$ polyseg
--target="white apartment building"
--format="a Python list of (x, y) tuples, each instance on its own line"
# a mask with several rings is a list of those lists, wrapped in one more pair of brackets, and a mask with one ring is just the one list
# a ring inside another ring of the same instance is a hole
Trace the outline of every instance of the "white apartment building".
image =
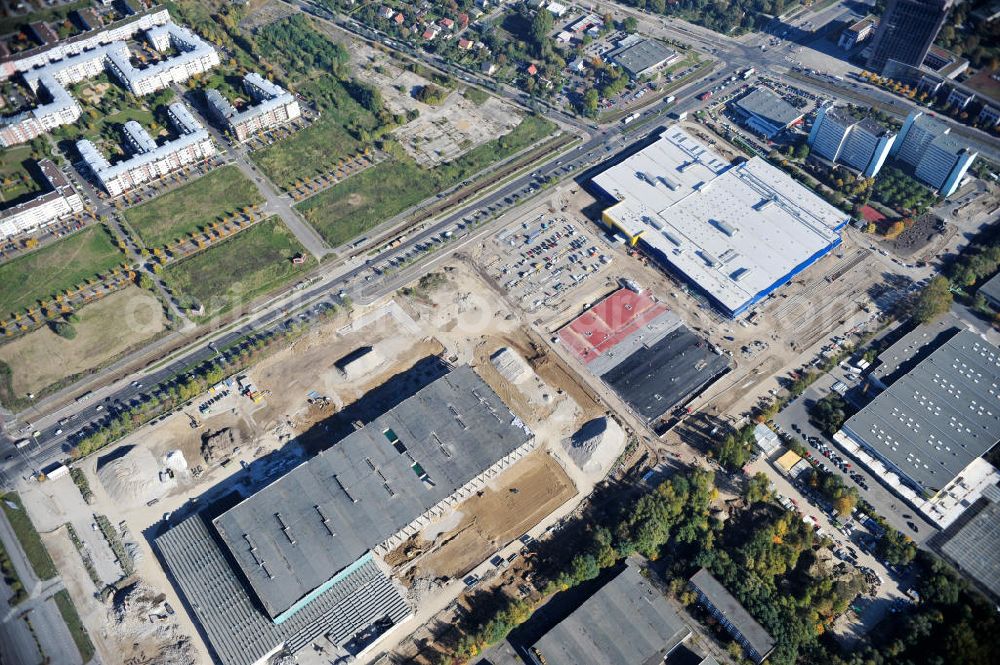
[(847, 110), (830, 105), (826, 105), (819, 110), (808, 138), (808, 142), (813, 153), (830, 161), (842, 163), (860, 172), (865, 177), (874, 177), (882, 167), (896, 139), (896, 134), (870, 118), (864, 117), (858, 118), (851, 115)]
[(119, 21), (98, 32), (87, 32), (61, 41), (7, 56), (0, 61), (0, 80), (5, 80), (17, 73), (30, 71), (56, 61), (64, 60), (106, 44), (128, 40), (138, 33), (170, 21), (168, 10), (161, 8), (156, 8), (145, 13)]
[(36, 93), (42, 88), (53, 100), (21, 114), (0, 120), (0, 146), (4, 147), (29, 141), (39, 135), (58, 126), (75, 122), (81, 113), (80, 107), (64, 87), (95, 76), (106, 70), (119, 80), (123, 86), (138, 96), (148, 95), (175, 83), (180, 83), (219, 64), (219, 56), (213, 47), (190, 31), (172, 23), (152, 26), (145, 35), (153, 47), (162, 52), (172, 46), (181, 52), (177, 55), (141, 69), (137, 68), (131, 63), (129, 50), (124, 41), (106, 43), (87, 51), (45, 64), (24, 74), (25, 81)]
[(917, 178), (939, 192), (941, 196), (950, 196), (958, 187), (962, 179), (978, 155), (954, 136), (950, 134), (950, 129), (947, 125), (928, 116), (921, 111), (913, 111), (907, 118), (891, 151), (890, 155), (912, 167)]
[(0, 240), (40, 228), (83, 210), (83, 201), (70, 183), (51, 160), (39, 160), (38, 165), (48, 190), (27, 201), (0, 211)]
[(178, 138), (160, 145), (137, 123), (131, 121), (125, 125), (126, 142), (132, 154), (128, 159), (112, 165), (89, 140), (77, 141), (77, 148), (90, 171), (105, 190), (112, 196), (117, 196), (147, 182), (169, 174), (187, 165), (208, 158), (216, 153), (216, 148), (208, 133), (182, 103), (173, 103), (168, 108), (168, 114), (171, 122), (179, 134)]
[(214, 116), (241, 142), (263, 129), (284, 124), (299, 117), (301, 113), (297, 99), (290, 93), (257, 73), (250, 73), (243, 80), (243, 88), (256, 103), (240, 112), (215, 89), (210, 89), (205, 93), (208, 104)]

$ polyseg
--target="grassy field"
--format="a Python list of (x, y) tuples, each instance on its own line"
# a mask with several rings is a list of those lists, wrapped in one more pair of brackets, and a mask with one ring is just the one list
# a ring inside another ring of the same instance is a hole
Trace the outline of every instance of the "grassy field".
[(95, 649), (72, 600), (67, 591), (64, 589), (57, 592), (53, 597), (65, 623), (70, 632), (84, 663), (88, 663), (94, 654)]
[(35, 159), (37, 156), (30, 145), (23, 145), (9, 148), (0, 151), (0, 208), (6, 207), (6, 203), (33, 192), (40, 191), (40, 186), (25, 167), (25, 162)]
[[(67, 339), (59, 336), (46, 326), (0, 345), (0, 360), (10, 369), (11, 377), (11, 395), (45, 394), (50, 386), (63, 384), (84, 373), (95, 369), (124, 351), (150, 339), (165, 329), (166, 321), (160, 301), (150, 292), (134, 286), (129, 286), (79, 309), (76, 314), (79, 320), (74, 324), (77, 334), (74, 339)], [(5, 389), (0, 389), (0, 400), (6, 404), (10, 397)]]
[[(27, 514), (20, 498), (16, 492), (4, 494), (0, 504), (18, 539), (33, 569), (40, 580), (48, 580), (54, 578), (58, 573), (50, 556), (43, 544), (39, 535)], [(14, 504), (15, 508), (8, 504)]]
[(125, 258), (106, 229), (99, 225), (91, 226), (38, 250), (11, 260), (0, 265), (0, 316), (5, 316), (32, 305), (38, 300), (45, 299), (63, 290), (71, 288), (123, 262)]
[(554, 125), (547, 120), (529, 115), (510, 133), (498, 139), (482, 144), (453, 161), (428, 170), (422, 169), (409, 159), (383, 162), (354, 176), (307, 200), (297, 207), (331, 246), (338, 246), (438, 192), (456, 184), (496, 162), (537, 143), (553, 131)]
[(224, 167), (142, 205), (127, 210), (124, 215), (128, 223), (148, 247), (157, 247), (197, 231), (230, 213), (263, 202), (263, 197), (252, 182), (241, 173), (237, 167), (229, 165)]
[(274, 182), (280, 186), (286, 186), (298, 179), (309, 178), (329, 169), (341, 158), (362, 150), (363, 143), (357, 136), (362, 132), (369, 132), (378, 124), (374, 115), (355, 101), (340, 82), (332, 78), (302, 84), (300, 91), (305, 97), (316, 101), (322, 112), (321, 117), (308, 127), (265, 149), (254, 152), (251, 157), (260, 169)]
[(185, 296), (193, 297), (206, 308), (201, 320), (224, 313), (234, 307), (249, 303), (252, 299), (274, 289), (315, 266), (315, 260), (310, 256), (302, 265), (294, 265), (290, 259), (297, 254), (305, 254), (304, 250), (291, 233), (276, 217), (258, 223), (222, 242), (191, 257), (167, 266), (163, 273), (170, 286)]

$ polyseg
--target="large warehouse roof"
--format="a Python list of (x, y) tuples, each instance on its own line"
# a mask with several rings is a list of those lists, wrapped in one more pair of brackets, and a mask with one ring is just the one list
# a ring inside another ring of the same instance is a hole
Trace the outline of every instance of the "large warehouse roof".
[(959, 566), (960, 570), (972, 578), (996, 597), (1000, 599), (1000, 488), (994, 485), (987, 488), (983, 491), (982, 507), (951, 536), (942, 546), (942, 551)]
[(655, 662), (662, 662), (662, 658), (690, 635), (690, 630), (679, 618), (664, 596), (641, 575), (633, 563), (629, 563), (621, 572), (533, 645), (549, 665), (572, 665), (645, 664), (655, 657)]
[(614, 389), (631, 408), (649, 422), (655, 422), (675, 407), (685, 402), (727, 371), (730, 365), (727, 357), (714, 352), (705, 340), (681, 324), (656, 341), (652, 340), (636, 350), (601, 375), (602, 380)]
[(341, 571), (531, 439), (531, 432), (470, 367), (458, 367), (344, 439), (216, 518), (215, 526), (269, 615), (278, 623), (291, 616), (327, 586), (336, 582)]
[(605, 211), (605, 220), (626, 234), (634, 242), (640, 241), (656, 256), (697, 285), (730, 315), (736, 316), (780, 286), (841, 242), (839, 232), (850, 218), (758, 156), (735, 167), (678, 127), (672, 127), (657, 141), (593, 178), (593, 183), (618, 203)]
[(362, 558), (347, 574), (323, 592), (306, 608), (282, 624), (276, 624), (262, 613), (239, 579), (203, 518), (196, 514), (177, 524), (156, 539), (156, 545), (173, 580), (204, 634), (216, 661), (224, 665), (252, 665), (282, 646), (294, 653), (322, 635), (328, 635), (331, 641), (351, 653), (358, 653), (387, 629), (410, 616), (411, 611), (400, 590), (370, 555)]
[(626, 288), (621, 288), (595, 304), (558, 331), (559, 341), (595, 374), (599, 376), (638, 414), (649, 422), (655, 422), (729, 369), (729, 360), (713, 350), (710, 344), (683, 325), (678, 316), (649, 295)]
[(845, 423), (844, 432), (874, 452), (927, 494), (933, 496), (961, 473), (976, 458), (989, 451), (1000, 439), (1000, 350), (970, 331), (964, 330), (955, 335), (915, 367), (893, 383), (867, 406)]

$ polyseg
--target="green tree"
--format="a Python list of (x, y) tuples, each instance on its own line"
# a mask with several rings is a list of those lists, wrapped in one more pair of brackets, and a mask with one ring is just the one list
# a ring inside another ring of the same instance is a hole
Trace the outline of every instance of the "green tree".
[(624, 31), (630, 34), (634, 33), (638, 31), (638, 22), (636, 18), (632, 16), (629, 16), (624, 19), (623, 24)]
[(809, 412), (811, 421), (826, 434), (832, 435), (838, 431), (846, 419), (847, 403), (836, 393), (831, 393), (813, 404)]
[(77, 334), (76, 328), (68, 322), (64, 321), (55, 321), (50, 324), (52, 331), (56, 334), (65, 339), (71, 340), (76, 338)]
[(599, 106), (599, 96), (598, 91), (594, 88), (589, 88), (585, 93), (583, 99), (583, 107), (586, 114), (590, 116), (595, 116)]
[(912, 317), (920, 323), (927, 323), (936, 319), (950, 309), (953, 299), (948, 279), (942, 276), (938, 276), (931, 279), (914, 302), (911, 313)]
[(554, 24), (552, 13), (543, 8), (539, 8), (532, 19), (530, 33), (535, 49), (535, 54), (540, 57), (542, 56), (548, 43), (550, 34), (553, 30)]
[(765, 473), (759, 472), (749, 479), (747, 486), (744, 492), (744, 498), (749, 504), (760, 503), (767, 500), (770, 495), (770, 481)]

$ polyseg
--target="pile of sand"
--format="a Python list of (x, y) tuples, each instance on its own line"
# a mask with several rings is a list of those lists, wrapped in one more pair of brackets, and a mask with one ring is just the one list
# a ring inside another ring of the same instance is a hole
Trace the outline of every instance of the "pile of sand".
[(624, 446), (625, 435), (619, 424), (611, 418), (601, 417), (586, 422), (572, 437), (563, 441), (564, 448), (569, 456), (580, 469), (586, 473), (603, 473), (608, 471)]
[(159, 465), (151, 452), (141, 446), (132, 446), (123, 453), (106, 462), (98, 461), (97, 474), (98, 478), (109, 495), (114, 501), (126, 505), (138, 502), (146, 502), (164, 495), (169, 487), (167, 482), (161, 482)]

